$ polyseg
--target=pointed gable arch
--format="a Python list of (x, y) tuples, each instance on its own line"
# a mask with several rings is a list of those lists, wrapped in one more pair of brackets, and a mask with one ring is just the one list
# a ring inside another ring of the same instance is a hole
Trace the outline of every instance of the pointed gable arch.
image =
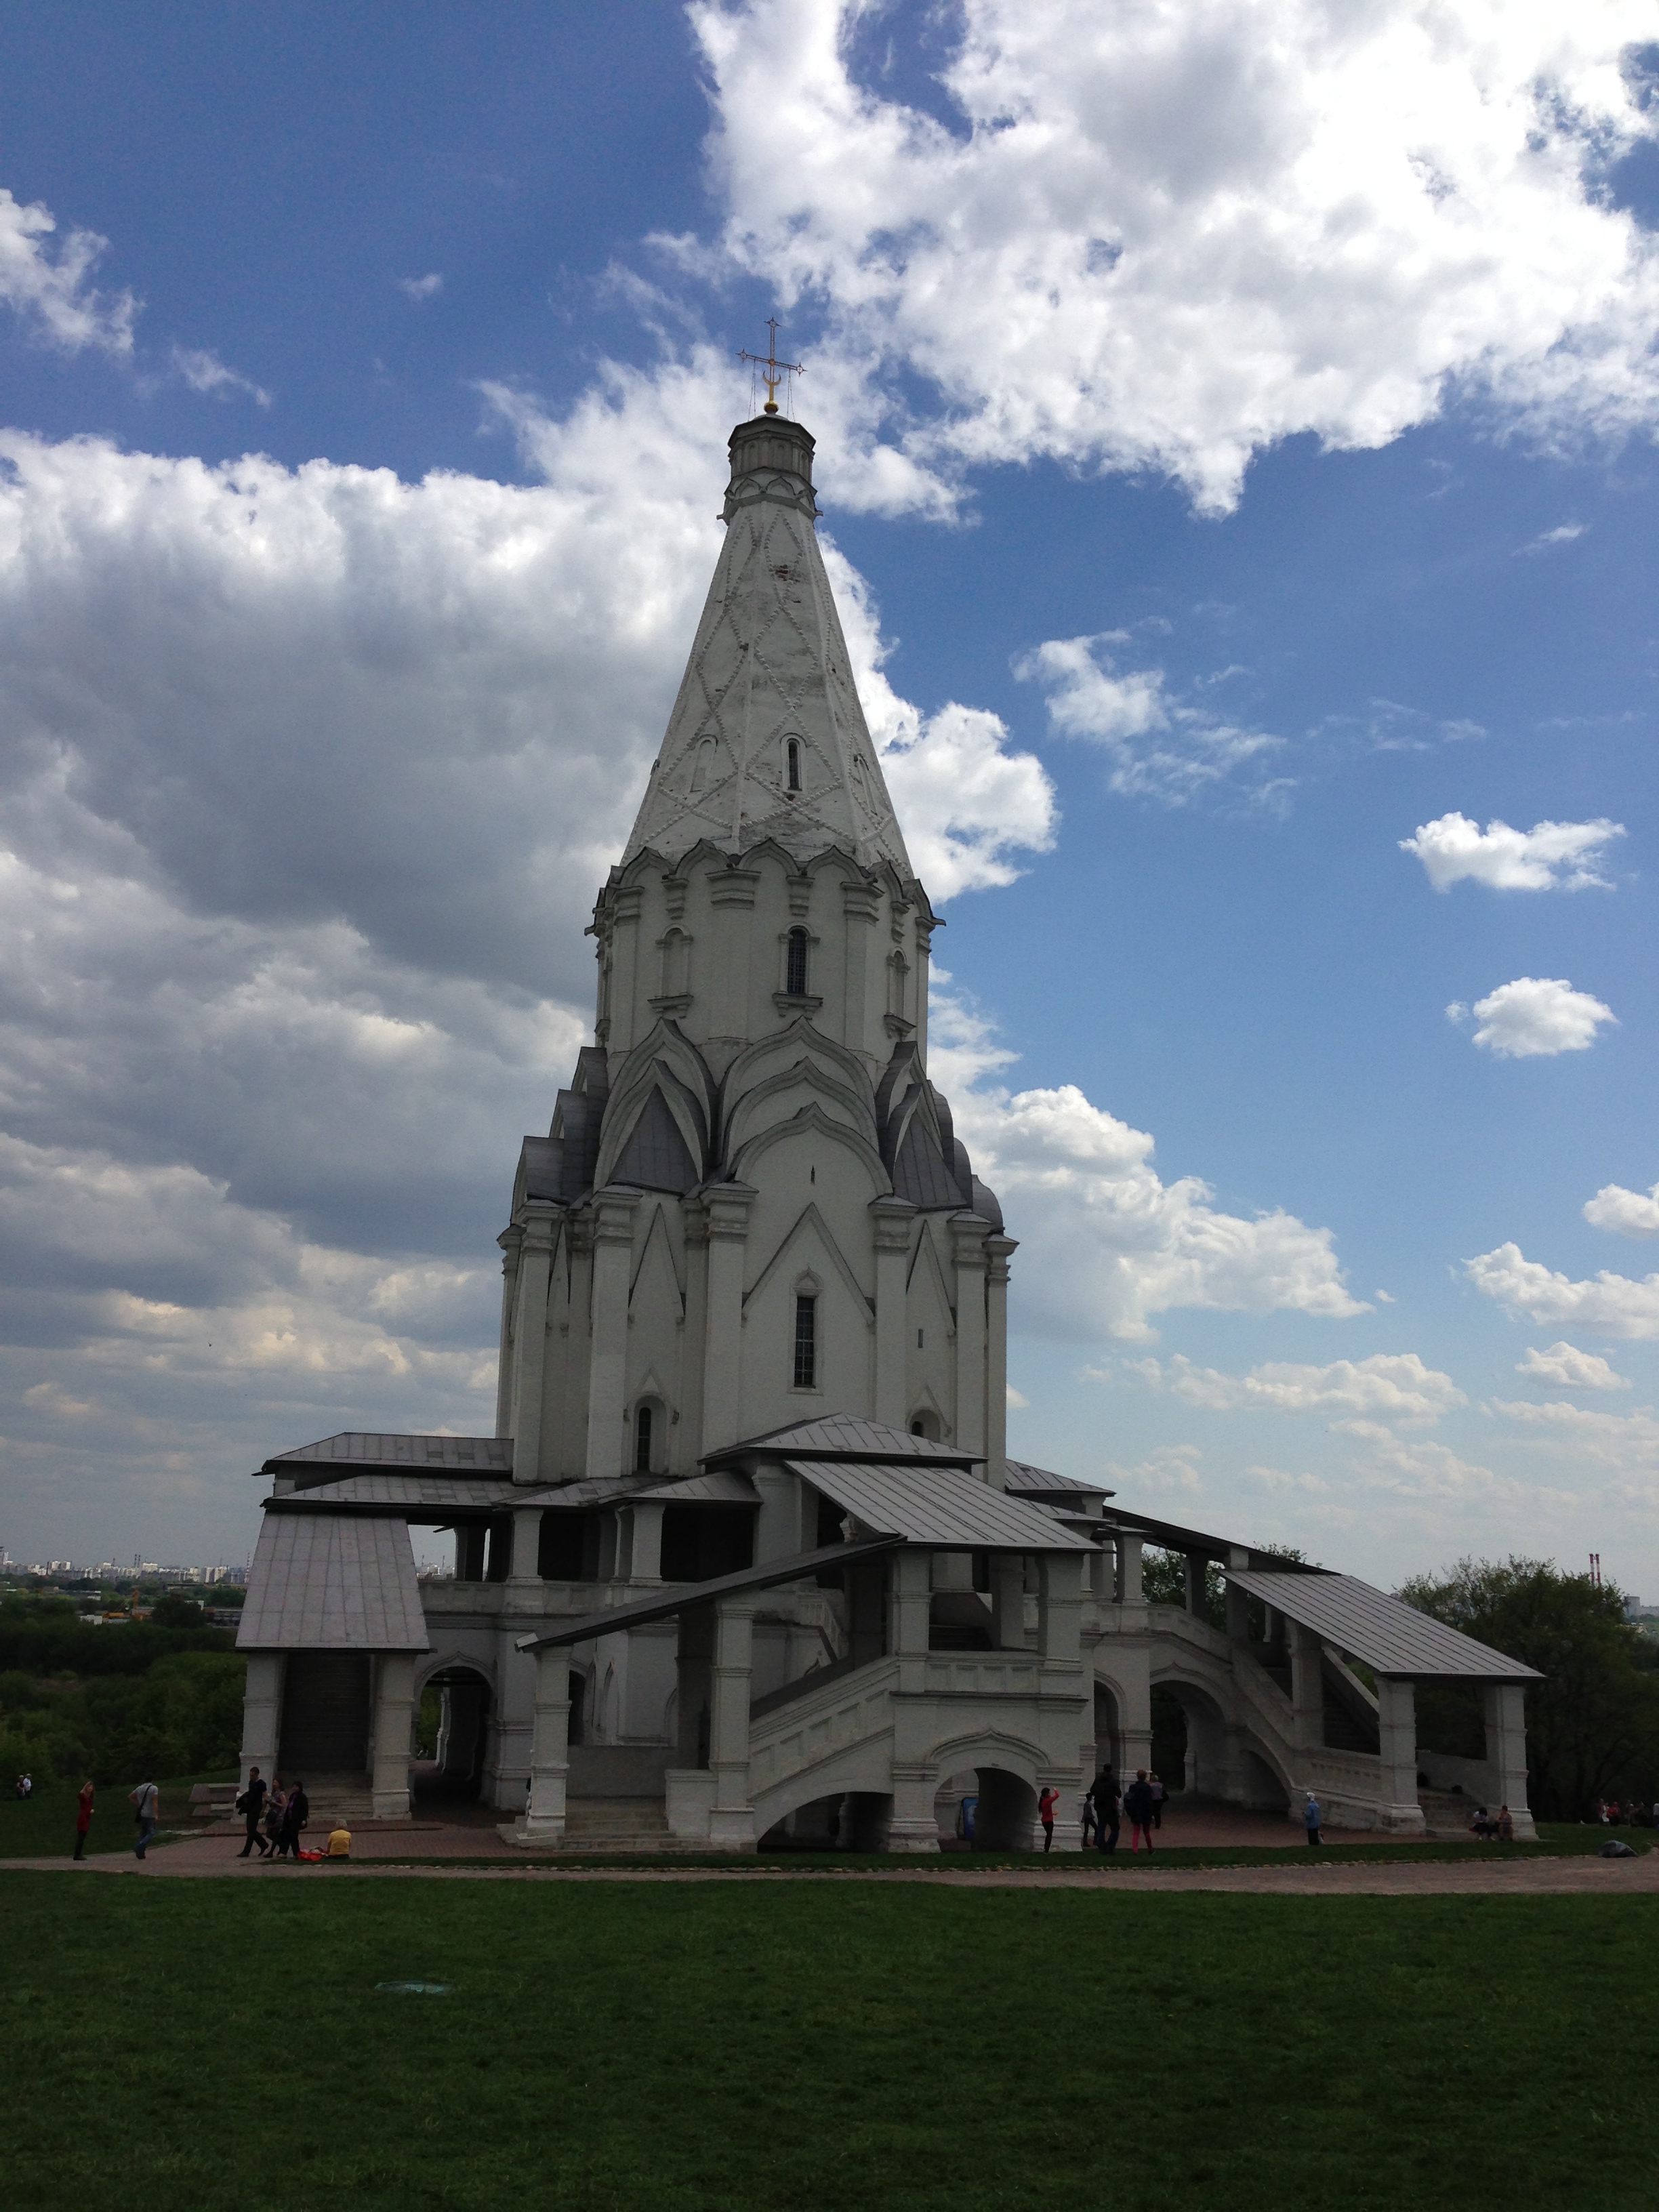
[(702, 1179), (661, 1087), (653, 1085), (605, 1182), (619, 1184), (684, 1195)]
[(930, 1224), (924, 1222), (912, 1259), (906, 1285), (907, 1301), (912, 1307), (931, 1293), (955, 1329), (955, 1308), (948, 1279)]
[(892, 1184), (878, 1151), (866, 1136), (826, 1113), (816, 1100), (789, 1118), (771, 1123), (748, 1138), (733, 1156), (730, 1164), (732, 1179), (740, 1182), (752, 1182), (761, 1158), (775, 1145), (815, 1133), (852, 1153), (865, 1169), (871, 1181), (871, 1196), (890, 1195)]
[(860, 1285), (839, 1243), (817, 1206), (811, 1202), (799, 1215), (744, 1295), (743, 1304), (746, 1311), (781, 1274), (787, 1281), (793, 1275), (811, 1268), (811, 1255), (808, 1249), (814, 1234), (822, 1243), (823, 1252), (872, 1331), (876, 1323), (873, 1303)]

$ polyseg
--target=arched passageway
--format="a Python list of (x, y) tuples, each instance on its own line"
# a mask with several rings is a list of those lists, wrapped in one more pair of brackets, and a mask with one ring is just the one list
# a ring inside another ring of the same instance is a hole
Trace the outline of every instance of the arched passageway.
[(1005, 1768), (985, 1766), (951, 1774), (942, 1781), (934, 1802), (941, 1842), (981, 1850), (1030, 1850), (1035, 1844), (1037, 1796), (1030, 1784)]
[(475, 1668), (458, 1664), (439, 1668), (423, 1685), (417, 1727), (419, 1749), (428, 1755), (417, 1759), (411, 1770), (411, 1782), (417, 1798), (452, 1802), (473, 1802), (480, 1796), (492, 1712), (492, 1693), (487, 1679)]

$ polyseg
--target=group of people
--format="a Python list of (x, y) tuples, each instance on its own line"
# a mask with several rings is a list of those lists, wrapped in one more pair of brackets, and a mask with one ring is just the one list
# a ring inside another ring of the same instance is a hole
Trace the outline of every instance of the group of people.
[(301, 1855), (300, 1836), (309, 1822), (309, 1803), (302, 1780), (286, 1786), (280, 1775), (268, 1785), (255, 1765), (235, 1802), (235, 1810), (245, 1818), (246, 1839), (240, 1856), (246, 1858), (257, 1849), (261, 1860), (290, 1857), (297, 1862)]
[(1632, 1826), (1649, 1825), (1659, 1830), (1659, 1802), (1655, 1802), (1645, 1816), (1641, 1806), (1633, 1802), (1622, 1808), (1616, 1799), (1598, 1802), (1595, 1818), (1598, 1824), (1613, 1826), (1628, 1824)]
[[(1127, 1788), (1121, 1786), (1111, 1767), (1104, 1765), (1097, 1774), (1085, 1798), (1082, 1809), (1082, 1839), (1085, 1849), (1093, 1846), (1103, 1853), (1116, 1851), (1123, 1818), (1127, 1814), (1132, 1826), (1132, 1850), (1137, 1854), (1144, 1844), (1149, 1853), (1153, 1850), (1152, 1833), (1160, 1827), (1168, 1791), (1157, 1773), (1141, 1768)], [(1045, 1852), (1052, 1839), (1052, 1817), (1045, 1820)]]
[(1472, 1833), (1479, 1839), (1515, 1841), (1514, 1819), (1507, 1804), (1500, 1805), (1497, 1816), (1492, 1815), (1485, 1806), (1478, 1806), (1470, 1825)]
[(15, 1796), (21, 1801), (32, 1796), (33, 1787), (32, 1775), (26, 1771), (16, 1778), (15, 1787)]

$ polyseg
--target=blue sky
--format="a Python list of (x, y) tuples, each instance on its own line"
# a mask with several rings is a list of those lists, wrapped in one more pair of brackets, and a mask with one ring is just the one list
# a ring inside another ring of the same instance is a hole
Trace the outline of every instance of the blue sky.
[(0, 1538), (16, 1556), (241, 1555), (258, 1458), (341, 1426), (488, 1427), (498, 1230), (521, 1130), (543, 1126), (592, 1008), (583, 922), (659, 736), (714, 554), (725, 430), (750, 400), (735, 353), (781, 315), (871, 710), (918, 864), (947, 916), (938, 1068), (1017, 1237), (1011, 1447), (1177, 1517), (1288, 1542), (1386, 1582), (1470, 1551), (1546, 1553), (1659, 1590), (1652, 890), (1659, 66), (1641, 9), (1451, 7), (1438, 47), (1403, 0), (1334, 25), (1306, 3), (932, 8), (756, 0), (753, 6), (374, 9), (72, 7), (0, 24)]

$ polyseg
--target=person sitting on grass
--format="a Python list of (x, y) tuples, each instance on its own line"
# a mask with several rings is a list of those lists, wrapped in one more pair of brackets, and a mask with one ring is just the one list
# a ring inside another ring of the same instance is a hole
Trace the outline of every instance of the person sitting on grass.
[(1506, 1842), (1513, 1842), (1516, 1838), (1513, 1818), (1506, 1803), (1500, 1806), (1496, 1828), (1498, 1838)]
[(328, 1837), (325, 1857), (325, 1861), (349, 1860), (352, 1839), (349, 1831), (342, 1821), (334, 1827)]
[(1471, 1832), (1479, 1839), (1490, 1839), (1498, 1833), (1498, 1825), (1484, 1806), (1477, 1806), (1471, 1824)]

